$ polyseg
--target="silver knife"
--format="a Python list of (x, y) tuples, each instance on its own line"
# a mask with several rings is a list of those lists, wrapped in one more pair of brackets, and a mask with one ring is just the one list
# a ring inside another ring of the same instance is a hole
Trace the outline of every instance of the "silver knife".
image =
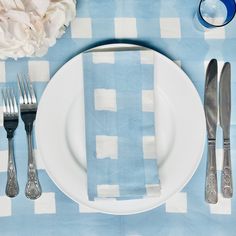
[(219, 109), (220, 121), (220, 125), (222, 128), (223, 132), (224, 146), (224, 150), (223, 165), (222, 174), (221, 185), (223, 197), (227, 198), (231, 198), (233, 194), (232, 177), (231, 163), (230, 146), (230, 129), (231, 107), (231, 68), (230, 63), (226, 62), (223, 67), (220, 78), (219, 97)]
[(215, 149), (216, 139), (217, 117), (217, 112), (218, 108), (217, 103), (218, 103), (217, 98), (217, 76), (218, 76), (217, 72), (218, 68), (216, 59), (212, 59), (209, 64), (206, 73), (205, 89), (204, 100), (204, 108), (205, 112), (207, 129), (208, 145), (207, 169), (206, 171), (205, 194), (205, 198), (206, 202), (213, 204), (217, 203), (218, 199), (217, 181), (216, 164), (216, 154)]

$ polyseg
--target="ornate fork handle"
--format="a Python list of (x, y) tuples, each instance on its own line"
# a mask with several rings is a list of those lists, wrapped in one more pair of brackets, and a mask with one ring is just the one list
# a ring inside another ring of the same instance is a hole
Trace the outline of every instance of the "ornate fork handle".
[(19, 185), (18, 185), (16, 169), (14, 158), (13, 144), (13, 140), (14, 139), (10, 138), (8, 140), (8, 148), (9, 152), (8, 157), (8, 163), (7, 178), (7, 182), (5, 191), (7, 196), (11, 197), (15, 197), (19, 192)]
[(232, 198), (233, 193), (232, 176), (231, 162), (230, 149), (230, 140), (224, 140), (224, 157), (223, 161), (222, 178), (222, 184), (221, 182), (222, 193), (225, 198)]
[(217, 179), (216, 164), (215, 144), (215, 140), (208, 140), (208, 151), (207, 170), (206, 176), (205, 191), (205, 198), (206, 202), (213, 204), (217, 203), (218, 199)]
[(25, 192), (26, 197), (30, 198), (31, 199), (36, 199), (40, 197), (42, 192), (40, 183), (38, 179), (37, 168), (36, 170), (35, 159), (33, 154), (32, 139), (32, 133), (30, 132), (31, 133), (27, 133), (28, 151), (28, 180), (26, 185)]

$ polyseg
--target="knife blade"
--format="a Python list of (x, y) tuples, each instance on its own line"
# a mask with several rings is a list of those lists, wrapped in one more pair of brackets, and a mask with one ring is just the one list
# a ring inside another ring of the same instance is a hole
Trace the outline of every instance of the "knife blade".
[(207, 169), (206, 171), (205, 194), (205, 198), (206, 202), (213, 204), (217, 203), (218, 199), (217, 179), (216, 166), (216, 155), (215, 151), (216, 137), (217, 122), (218, 108), (217, 103), (218, 105), (217, 96), (217, 87), (218, 67), (216, 59), (212, 59), (209, 63), (206, 73), (205, 89), (204, 98), (204, 107), (206, 120), (208, 143)]
[(231, 198), (233, 194), (232, 175), (231, 163), (230, 146), (230, 130), (231, 108), (231, 68), (230, 63), (226, 62), (223, 67), (220, 78), (219, 95), (219, 109), (220, 121), (220, 125), (223, 131), (223, 145), (224, 149), (223, 166), (221, 180), (221, 186), (223, 197), (227, 198)]

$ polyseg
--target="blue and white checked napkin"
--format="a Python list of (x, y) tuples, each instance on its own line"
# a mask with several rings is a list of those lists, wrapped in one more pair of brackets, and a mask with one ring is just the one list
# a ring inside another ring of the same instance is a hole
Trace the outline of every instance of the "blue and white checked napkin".
[(160, 193), (160, 183), (158, 173), (158, 169), (155, 144), (154, 99), (154, 54), (150, 51), (132, 50), (128, 51), (94, 52), (83, 53), (84, 87), (85, 107), (86, 139), (87, 164), (88, 194), (90, 201), (99, 198), (134, 199), (150, 196), (158, 196)]

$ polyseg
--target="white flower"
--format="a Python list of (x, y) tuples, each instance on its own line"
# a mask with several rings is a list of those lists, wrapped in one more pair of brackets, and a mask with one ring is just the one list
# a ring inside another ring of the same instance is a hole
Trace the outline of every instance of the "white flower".
[(75, 0), (0, 0), (0, 59), (5, 59), (9, 57), (17, 59), (17, 58), (22, 57), (41, 56), (47, 53), (48, 48), (56, 43), (56, 38), (60, 37), (64, 32), (65, 28), (76, 15), (76, 6)]

